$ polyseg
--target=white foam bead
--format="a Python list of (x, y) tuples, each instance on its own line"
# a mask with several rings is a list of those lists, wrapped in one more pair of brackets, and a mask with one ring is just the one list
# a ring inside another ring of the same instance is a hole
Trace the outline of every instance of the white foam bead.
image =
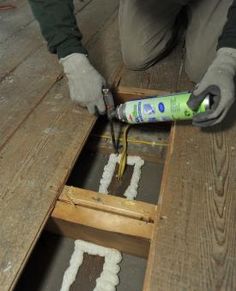
[(100, 181), (99, 192), (102, 193), (108, 194), (108, 189), (107, 189), (112, 179), (112, 177), (114, 173), (116, 167), (117, 159), (118, 159), (115, 154), (111, 154), (109, 160), (108, 159), (108, 164), (104, 167), (104, 171), (102, 177)]
[(103, 271), (100, 277), (100, 279), (110, 283), (110, 284), (114, 285), (118, 285), (119, 283), (119, 279), (117, 275), (111, 272), (107, 271)]
[(99, 188), (99, 191), (97, 192), (104, 194), (108, 194), (108, 191), (103, 187)]
[(132, 200), (136, 197), (137, 193), (137, 190), (133, 188), (129, 187), (128, 187), (124, 194), (124, 196), (131, 200)]
[(102, 280), (100, 276), (96, 281), (96, 288), (100, 289), (98, 290), (107, 291), (111, 291), (115, 290), (115, 286), (110, 283), (112, 282), (105, 281), (103, 278)]
[(104, 265), (103, 270), (106, 271), (107, 271), (111, 272), (115, 274), (119, 273), (120, 269), (119, 265), (115, 264), (116, 265), (107, 263), (105, 264)]
[(105, 258), (105, 262), (109, 263), (109, 262), (114, 264), (114, 263), (118, 264), (122, 259), (122, 257), (120, 253), (120, 252), (117, 251), (117, 253), (112, 253), (108, 254)]
[(113, 267), (115, 266), (119, 266), (113, 263), (109, 262), (108, 263), (105, 259), (105, 263), (103, 269), (103, 270), (108, 271), (114, 274), (115, 274), (119, 273), (115, 271), (117, 270), (119, 271), (117, 267)]
[[(97, 287), (97, 285), (93, 291), (104, 291), (103, 286)], [(110, 287), (112, 288), (108, 291), (116, 291), (116, 287)]]
[(78, 268), (79, 268), (82, 263), (83, 259), (83, 252), (81, 251), (75, 246), (75, 249), (73, 254), (70, 260), (70, 264), (68, 268), (64, 273), (62, 285), (60, 291), (69, 291), (69, 289), (72, 283), (75, 281)]

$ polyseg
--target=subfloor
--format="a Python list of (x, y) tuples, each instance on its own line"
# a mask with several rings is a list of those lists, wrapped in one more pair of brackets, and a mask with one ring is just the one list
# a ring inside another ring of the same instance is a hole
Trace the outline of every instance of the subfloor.
[[(110, 85), (119, 67), (123, 67), (122, 76), (119, 85), (134, 87), (150, 88), (171, 91), (188, 91), (192, 86), (184, 72), (183, 49), (181, 44), (173, 51), (169, 57), (144, 72), (135, 72), (124, 69), (122, 62), (119, 40), (117, 15), (119, 0), (87, 0), (82, 2), (76, 1), (76, 13), (80, 27), (84, 35), (84, 42), (89, 51), (91, 61), (107, 80)], [(21, 0), (17, 2), (19, 11), (17, 19), (11, 12), (0, 16), (5, 34), (0, 37), (1, 44), (0, 59), (2, 67), (0, 77), (1, 85), (7, 85), (11, 91), (11, 85), (14, 81), (10, 74), (22, 75), (31, 73), (26, 70), (34, 66), (27, 65), (27, 61), (35, 58), (34, 56), (41, 46), (45, 45), (41, 37), (37, 23), (33, 19), (27, 1)], [(66, 268), (73, 249), (73, 240), (60, 237), (44, 232), (41, 236), (34, 250), (15, 290), (34, 291), (59, 290), (64, 272)], [(129, 154), (141, 156), (145, 161), (142, 173), (137, 199), (155, 204), (157, 203), (166, 149), (168, 142), (169, 124), (163, 126), (159, 125), (145, 126), (130, 129)], [(101, 119), (96, 126), (68, 181), (68, 185), (72, 185), (97, 191), (103, 169), (112, 150), (111, 141), (109, 137), (109, 130)], [(122, 254), (124, 259), (121, 264), (120, 281), (117, 291), (137, 291), (142, 290), (142, 285), (145, 272), (146, 260)], [(42, 89), (37, 84), (42, 74), (40, 70), (32, 85), (41, 93)], [(40, 63), (44, 64), (44, 55), (39, 55)], [(17, 68), (25, 68), (18, 72)], [(86, 290), (77, 289), (81, 291), (90, 291)], [(15, 48), (17, 43), (17, 51)]]

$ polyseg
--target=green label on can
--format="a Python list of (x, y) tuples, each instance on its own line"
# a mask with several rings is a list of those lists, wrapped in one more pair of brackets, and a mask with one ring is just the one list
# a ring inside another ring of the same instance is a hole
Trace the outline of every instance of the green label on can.
[(197, 112), (192, 111), (188, 106), (187, 102), (191, 94), (189, 93), (179, 93), (181, 94), (158, 97), (154, 97), (133, 101), (127, 102), (125, 107), (125, 111), (124, 113), (127, 119), (128, 123), (142, 123), (164, 121), (181, 120), (185, 120), (192, 119), (195, 114), (206, 111), (206, 106), (203, 101)]

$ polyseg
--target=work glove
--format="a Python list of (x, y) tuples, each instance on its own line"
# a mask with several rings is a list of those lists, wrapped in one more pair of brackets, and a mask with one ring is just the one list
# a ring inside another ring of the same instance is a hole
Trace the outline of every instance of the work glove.
[(193, 119), (193, 125), (204, 127), (212, 126), (222, 121), (226, 115), (230, 108), (234, 102), (235, 98), (235, 85), (234, 80), (236, 69), (236, 49), (230, 48), (222, 48), (217, 51), (217, 55), (215, 59), (208, 69), (203, 78), (200, 82), (195, 88), (187, 103), (190, 108), (194, 111), (198, 109), (200, 105), (207, 95), (210, 95), (212, 105), (211, 105), (210, 109), (203, 113), (196, 114)]
[(92, 114), (99, 112), (100, 114), (104, 114), (106, 110), (103, 98), (102, 88), (106, 83), (104, 79), (96, 70), (91, 64), (88, 59), (86, 55), (78, 53), (74, 53), (60, 59), (60, 63), (63, 65), (65, 74), (66, 74), (68, 81), (71, 99), (78, 104), (83, 107), (87, 107), (88, 111)]

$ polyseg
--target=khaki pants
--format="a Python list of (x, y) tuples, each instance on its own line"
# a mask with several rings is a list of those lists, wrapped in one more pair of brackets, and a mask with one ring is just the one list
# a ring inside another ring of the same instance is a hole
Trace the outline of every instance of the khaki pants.
[(227, 12), (233, 0), (138, 0), (120, 0), (119, 19), (121, 47), (124, 62), (128, 68), (135, 70), (140, 70), (145, 69), (155, 63), (159, 55), (163, 53), (168, 42), (172, 37), (176, 17), (182, 8), (186, 5), (189, 21), (186, 36), (186, 45), (185, 70), (192, 81), (198, 82), (202, 77), (216, 55), (216, 50), (219, 36), (221, 35), (224, 25), (227, 19)]

